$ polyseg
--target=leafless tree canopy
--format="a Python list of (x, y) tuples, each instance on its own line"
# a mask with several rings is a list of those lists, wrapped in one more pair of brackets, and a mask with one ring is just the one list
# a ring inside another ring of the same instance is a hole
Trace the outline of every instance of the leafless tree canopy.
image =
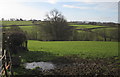
[(70, 39), (72, 35), (72, 27), (69, 26), (66, 19), (64, 17), (58, 10), (54, 9), (55, 10), (50, 11), (50, 13), (46, 15), (46, 20), (45, 18), (46, 23), (45, 21), (46, 25), (42, 26), (42, 28), (41, 32), (43, 36), (40, 37), (44, 38), (45, 41), (45, 39), (48, 40), (70, 40)]

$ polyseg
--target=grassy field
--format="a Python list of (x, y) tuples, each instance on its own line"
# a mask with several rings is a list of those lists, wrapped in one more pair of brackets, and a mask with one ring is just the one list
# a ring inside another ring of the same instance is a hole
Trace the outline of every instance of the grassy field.
[[(100, 27), (104, 27), (106, 26), (101, 26), (89, 25), (69, 25), (72, 26), (76, 26), (76, 29), (80, 29), (91, 28), (96, 28)], [(25, 31), (31, 30), (33, 27), (34, 26), (18, 26)]]
[[(27, 33), (31, 33), (33, 31), (33, 29), (35, 29), (34, 26), (19, 26), (23, 31), (26, 31)], [(6, 28), (10, 28), (10, 27), (6, 27)], [(34, 30), (35, 31), (35, 30)]]
[(22, 30), (28, 32), (26, 33), (31, 33), (32, 32), (34, 27), (32, 26), (19, 26)]
[[(35, 29), (35, 28), (32, 27), (36, 25), (33, 25), (32, 21), (2, 21), (2, 24), (3, 26), (9, 26), (9, 25), (18, 25), (23, 31), (26, 31), (28, 34), (31, 34), (34, 28)], [(98, 29), (93, 29), (93, 30), (99, 30), (99, 28), (102, 28), (102, 29), (107, 26), (99, 26), (99, 25), (70, 25), (70, 26), (74, 26), (76, 29), (88, 29), (88, 28), (98, 28)], [(24, 26), (21, 26), (21, 25), (24, 25)], [(34, 30), (35, 32), (36, 30)], [(25, 25), (27, 25), (25, 26)], [(102, 28), (103, 27), (103, 28)]]
[[(101, 26), (89, 25), (69, 25), (72, 26), (76, 26), (76, 29), (81, 29), (92, 28), (104, 27), (106, 26)], [(30, 33), (31, 33), (32, 30), (36, 28), (32, 26), (19, 26), (22, 30), (27, 32)], [(98, 29), (93, 29), (93, 31), (100, 30)], [(23, 25), (28, 25), (27, 23), (25, 24), (23, 22)], [(26, 20), (26, 22), (27, 22), (27, 21)], [(28, 23), (29, 23), (29, 22), (28, 21)], [(9, 22), (9, 24), (10, 24), (10, 23)], [(18, 22), (18, 24), (19, 24), (19, 23)], [(12, 25), (13, 25), (13, 24), (12, 23)], [(35, 26), (35, 25), (34, 24), (34, 26)], [(7, 26), (7, 28), (8, 28), (8, 27)], [(111, 29), (111, 28), (110, 27), (110, 29)], [(79, 31), (80, 30), (78, 30), (78, 31)]]
[(41, 61), (48, 61), (58, 58), (56, 57), (65, 56), (74, 56), (82, 58), (94, 59), (101, 58), (109, 58), (114, 56), (118, 56), (118, 43), (116, 42), (109, 42), (87, 41), (47, 41), (49, 42), (41, 41), (37, 41), (29, 40), (28, 43), (28, 47), (29, 51), (25, 53), (21, 53), (17, 55), (22, 57), (21, 58), (21, 59), (23, 63), (26, 62)]
[(118, 28), (116, 27), (109, 27), (107, 28), (106, 28), (94, 29), (92, 31), (104, 30), (108, 31), (115, 30)]
[(105, 26), (92, 25), (69, 25), (71, 26), (75, 26), (77, 28), (75, 29), (79, 29), (90, 28), (94, 28), (105, 27)]
[(35, 41), (29, 40), (28, 45), (29, 50), (32, 51), (44, 51), (53, 53), (59, 55), (59, 56), (72, 55), (74, 54), (79, 55), (79, 56), (84, 58), (85, 57), (89, 57), (98, 58), (96, 57), (100, 58), (107, 57), (117, 56), (118, 54), (118, 43), (116, 42), (104, 42), (88, 41), (58, 41), (54, 42), (54, 41), (47, 42), (39, 41)]
[[(20, 53), (16, 55), (15, 55), (20, 57), (20, 61), (21, 61), (21, 66), (18, 67), (16, 68), (16, 67), (13, 67), (14, 75), (31, 75), (32, 74), (32, 75), (35, 74), (35, 75), (38, 75), (40, 74), (43, 73), (43, 75), (46, 75), (45, 71), (42, 72), (37, 69), (37, 68), (34, 68), (35, 69), (29, 70), (29, 69), (25, 69), (25, 67), (22, 64), (24, 64), (24, 63), (29, 63), (29, 62), (53, 62), (53, 63), (58, 63), (58, 65), (60, 66), (60, 68), (56, 65), (58, 67), (58, 69), (57, 68), (52, 71), (49, 71), (47, 72), (48, 75), (50, 74), (51, 75), (52, 72), (56, 74), (57, 73), (57, 74), (63, 75), (63, 72), (66, 75), (68, 72), (71, 73), (71, 70), (74, 70), (75, 72), (72, 72), (73, 73), (76, 75), (76, 72), (78, 72), (81, 73), (81, 69), (83, 74), (86, 75), (86, 73), (88, 74), (87, 72), (90, 72), (90, 75), (91, 75), (91, 73), (96, 73), (96, 70), (99, 72), (100, 72), (99, 74), (101, 75), (101, 69), (103, 73), (106, 72), (106, 71), (109, 72), (110, 71), (110, 76), (112, 72), (115, 73), (116, 76), (116, 73), (115, 72), (119, 71), (117, 69), (119, 67), (118, 64), (120, 61), (117, 61), (118, 60), (118, 57), (114, 57), (114, 56), (118, 56), (118, 42), (102, 42), (102, 41), (34, 41), (34, 40), (30, 40), (28, 41), (28, 49), (30, 50), (24, 53)], [(72, 62), (73, 61), (76, 65), (73, 64), (68, 62)], [(111, 70), (115, 70), (115, 72), (114, 72), (113, 71), (111, 72)], [(59, 63), (61, 63), (61, 66), (59, 65)], [(66, 63), (69, 63), (68, 65)], [(62, 69), (61, 67), (63, 67)], [(48, 72), (50, 72), (49, 74)]]
[(32, 22), (33, 21), (2, 21), (2, 25), (7, 25), (5, 26), (14, 25), (33, 25)]
[[(8, 26), (11, 25), (28, 25), (26, 26), (30, 25), (29, 26), (34, 24), (31, 22), (33, 21), (2, 21), (2, 25)], [(104, 26), (92, 25), (71, 25), (69, 26), (74, 26), (78, 28), (76, 29), (85, 28), (91, 28), (102, 27), (106, 27)]]

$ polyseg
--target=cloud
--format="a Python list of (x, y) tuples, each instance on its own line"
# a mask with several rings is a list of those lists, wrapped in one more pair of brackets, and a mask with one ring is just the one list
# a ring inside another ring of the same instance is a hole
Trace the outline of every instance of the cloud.
[(34, 18), (38, 19), (42, 19), (42, 16), (43, 18), (45, 13), (42, 11), (40, 11), (44, 9), (39, 10), (31, 7), (29, 6), (22, 5), (21, 3), (17, 2), (3, 2), (1, 3), (0, 4), (0, 9), (1, 13), (0, 11), (0, 17), (7, 18), (7, 19), (10, 18), (18, 18), (29, 19)]
[(100, 10), (106, 10), (113, 11), (117, 11), (118, 9), (118, 3), (116, 2), (102, 2), (100, 3), (95, 3), (98, 5), (94, 8), (99, 9), (100, 7)]
[(1, 2), (45, 2), (49, 3), (54, 4), (58, 2), (58, 0), (9, 0), (11, 1), (5, 0), (1, 0)]
[(72, 8), (84, 9), (91, 9), (88, 7), (80, 7), (72, 5), (63, 5), (63, 7)]
[(53, 4), (57, 3), (57, 0), (47, 0), (46, 2)]
[(85, 2), (119, 2), (119, 0), (75, 0), (73, 1)]
[(58, 2), (83, 2), (87, 3), (92, 2), (119, 2), (119, 0), (0, 0), (0, 2), (45, 2), (49, 3), (54, 4)]
[[(67, 5), (69, 4), (64, 4), (63, 7), (70, 8), (75, 8), (83, 10), (92, 10), (101, 11), (105, 11), (118, 12), (118, 3), (116, 2), (90, 2), (86, 3), (82, 2), (83, 3), (80, 3), (73, 5), (74, 4), (70, 5), (71, 4)], [(82, 4), (84, 5), (81, 5)], [(76, 5), (77, 5), (77, 6), (76, 7)]]
[[(68, 21), (69, 19), (73, 20), (72, 19), (76, 20), (78, 19), (79, 21), (79, 18), (81, 19), (83, 18), (84, 20), (84, 14), (89, 15), (91, 16), (89, 20), (98, 20), (103, 21), (101, 20), (109, 21), (107, 20), (112, 21), (117, 20), (117, 5), (116, 7), (117, 1), (116, 3), (100, 2), (74, 2), (74, 1), (70, 3), (72, 4), (67, 3), (67, 1), (70, 2), (67, 0), (66, 0), (66, 4), (65, 2), (63, 6), (62, 4), (62, 7), (69, 8), (74, 8), (78, 9), (73, 15), (71, 15), (72, 11), (70, 14), (70, 15), (67, 13), (65, 13), (67, 18), (68, 15)], [(23, 1), (23, 0), (19, 1), (21, 0), (18, 1), (19, 0), (2, 0), (4, 1), (0, 2), (0, 17), (2, 17), (6, 19), (11, 18), (18, 18), (29, 19), (33, 18), (38, 19), (43, 19), (43, 16), (44, 18), (46, 13), (49, 9), (49, 6), (48, 8), (44, 8), (44, 5), (42, 8), (36, 5), (30, 6), (28, 6), (24, 4), (22, 4), (23, 3), (26, 1), (26, 2), (30, 2), (31, 0), (25, 0)], [(46, 2), (52, 4), (54, 4), (61, 1), (57, 0), (41, 0), (41, 2)], [(82, 10), (78, 10), (80, 9), (84, 10), (86, 10), (81, 12), (83, 13), (83, 17), (81, 17), (78, 16), (76, 12), (79, 11), (80, 11)], [(92, 18), (91, 18), (92, 16), (90, 15), (95, 14), (97, 14)], [(112, 18), (107, 17), (104, 16), (109, 16), (110, 15), (111, 15), (110, 17)], [(69, 11), (69, 9), (66, 9), (66, 11)], [(73, 17), (69, 18), (71, 17), (69, 16), (74, 16), (74, 19)], [(36, 0), (32, 0), (34, 2), (34, 1), (38, 1)], [(92, 13), (90, 13), (89, 11), (92, 11)], [(35, 7), (32, 6), (37, 6), (37, 8)], [(95, 16), (97, 15), (99, 14), (99, 16)], [(88, 11), (89, 12), (87, 12), (84, 11)], [(89, 0), (84, 0), (87, 1)], [(98, 13), (93, 13), (96, 12)], [(105, 18), (104, 18), (102, 17), (106, 17)], [(71, 1), (73, 0), (69, 0)], [(20, 2), (22, 1), (22, 2), (22, 3)], [(114, 15), (115, 17), (113, 17)], [(101, 16), (102, 18), (100, 18)], [(116, 19), (114, 18), (116, 17)], [(39, 1), (40, 3), (40, 0)], [(63, 9), (64, 11), (64, 8)]]

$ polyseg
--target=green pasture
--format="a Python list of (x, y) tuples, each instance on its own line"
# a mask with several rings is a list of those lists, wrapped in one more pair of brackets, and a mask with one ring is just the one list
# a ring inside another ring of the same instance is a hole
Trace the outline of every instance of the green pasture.
[[(18, 26), (23, 25), (29, 26), (33, 25), (32, 21), (2, 21), (2, 25), (4, 26), (15, 25), (20, 25)], [(106, 27), (106, 26), (93, 25), (69, 25), (72, 26), (76, 27), (76, 29), (91, 28), (95, 28)]]
[[(35, 31), (34, 28), (35, 30), (34, 26), (19, 26), (22, 30), (28, 33), (32, 33), (30, 32)], [(7, 28), (11, 28), (9, 27), (4, 27)]]
[(28, 49), (30, 50), (24, 53), (20, 53), (17, 55), (21, 56), (21, 61), (24, 62), (42, 61), (48, 61), (58, 58), (56, 57), (65, 56), (74, 56), (82, 58), (89, 58), (93, 59), (100, 58), (107, 58), (115, 56), (118, 56), (118, 42), (110, 42), (94, 41), (37, 41), (29, 40), (28, 43)]
[(76, 29), (80, 29), (89, 28), (95, 28), (106, 27), (104, 26), (92, 25), (69, 25), (72, 26), (76, 27)]
[(2, 25), (4, 26), (5, 24), (5, 26), (14, 25), (33, 25), (32, 22), (33, 21), (2, 21)]
[(32, 26), (19, 26), (22, 30), (28, 32), (26, 33), (31, 33), (34, 29), (34, 27)]
[[(31, 27), (36, 25), (33, 25), (32, 21), (2, 21), (2, 25), (5, 26), (13, 25), (17, 25), (24, 31), (31, 32), (29, 31), (33, 30), (33, 27)], [(103, 26), (93, 25), (71, 25), (69, 26), (73, 26), (77, 29), (81, 29), (90, 28), (98, 28), (105, 27), (107, 26)], [(22, 25), (27, 25), (25, 26), (20, 26)]]
[(106, 28), (102, 28), (98, 29), (100, 28), (96, 29), (91, 30), (93, 31), (99, 31), (97, 30), (104, 31), (102, 30), (110, 31), (118, 29), (118, 27), (110, 27)]
[(54, 58), (57, 56), (65, 56), (74, 55), (78, 56), (82, 58), (105, 58), (109, 57), (118, 56), (118, 43), (116, 42), (108, 42), (92, 41), (37, 41), (29, 40), (28, 42), (28, 46), (29, 52), (25, 53), (24, 52), (21, 56), (23, 57), (23, 62), (26, 61), (24, 62), (28, 61), (32, 62), (33, 61), (39, 61), (44, 60), (44, 61), (53, 59)]
[[(94, 32), (94, 30), (98, 30), (100, 29), (97, 27), (103, 27), (105, 26), (101, 26), (89, 25), (69, 25), (72, 26), (76, 26), (76, 29), (80, 29), (91, 28), (98, 28), (98, 29), (93, 29)], [(29, 34), (34, 28), (35, 30), (35, 25), (31, 26), (19, 26), (23, 31), (27, 31)], [(105, 28), (101, 28), (101, 30), (103, 29)], [(24, 23), (24, 25), (25, 25), (25, 24)]]

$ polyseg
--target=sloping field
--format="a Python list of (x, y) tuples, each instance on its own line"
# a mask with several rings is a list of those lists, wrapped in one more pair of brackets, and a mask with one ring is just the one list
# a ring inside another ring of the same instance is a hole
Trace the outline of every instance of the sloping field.
[(95, 58), (102, 58), (107, 57), (118, 56), (118, 43), (116, 42), (102, 42), (98, 41), (100, 42), (94, 41), (53, 41), (47, 42), (39, 41), (35, 41), (29, 40), (28, 45), (29, 50), (32, 51), (45, 51), (50, 52), (56, 54), (60, 56), (71, 55), (78, 55), (83, 58), (90, 58), (88, 57)]
[(2, 21), (2, 25), (4, 26), (5, 24), (5, 26), (14, 25), (33, 25), (32, 22), (33, 21)]
[(77, 28), (75, 29), (79, 29), (90, 28), (97, 28), (106, 27), (104, 26), (92, 25), (69, 25), (71, 26), (75, 26)]

